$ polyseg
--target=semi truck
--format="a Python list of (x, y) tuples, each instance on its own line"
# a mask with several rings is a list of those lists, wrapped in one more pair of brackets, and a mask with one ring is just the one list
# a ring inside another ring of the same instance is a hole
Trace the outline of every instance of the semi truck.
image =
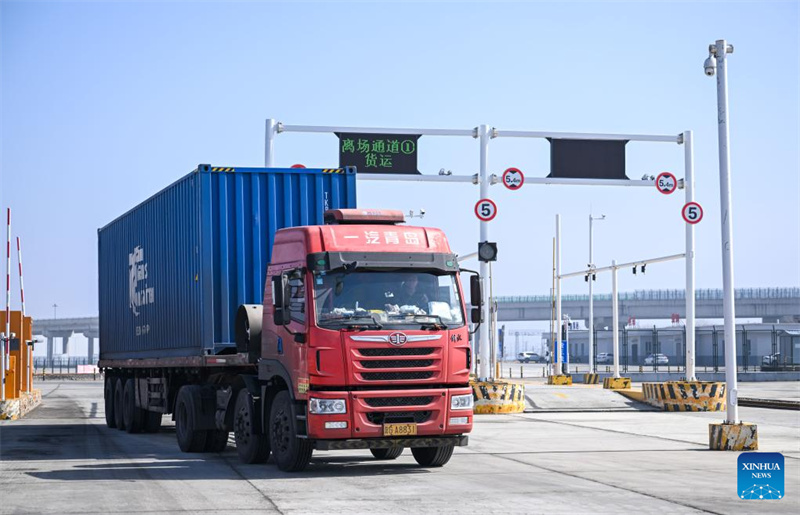
[[(283, 471), (302, 471), (315, 450), (369, 449), (376, 460), (395, 460), (407, 447), (421, 467), (439, 467), (448, 462), (455, 447), (467, 445), (473, 421), (473, 394), (468, 382), (472, 358), (460, 266), (442, 230), (404, 225), (402, 211), (356, 209), (355, 169), (293, 169), (202, 166), (98, 230), (100, 343), (100, 367), (103, 371), (106, 426), (134, 433), (159, 431), (164, 414), (173, 416), (179, 448), (185, 452), (222, 452), (232, 432), (239, 459), (246, 464), (272, 460)], [(480, 281), (474, 272), (470, 277), (470, 321), (480, 323)]]

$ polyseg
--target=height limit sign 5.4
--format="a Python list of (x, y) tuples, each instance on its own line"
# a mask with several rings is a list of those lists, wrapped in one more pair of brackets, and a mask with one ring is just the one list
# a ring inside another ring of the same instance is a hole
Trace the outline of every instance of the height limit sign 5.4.
[(660, 193), (665, 194), (670, 194), (674, 192), (677, 188), (678, 182), (676, 178), (672, 173), (668, 172), (661, 172), (656, 178), (655, 183), (656, 187)]
[(524, 175), (519, 169), (511, 167), (505, 170), (502, 176), (502, 182), (505, 187), (511, 190), (517, 190), (521, 188), (524, 183)]

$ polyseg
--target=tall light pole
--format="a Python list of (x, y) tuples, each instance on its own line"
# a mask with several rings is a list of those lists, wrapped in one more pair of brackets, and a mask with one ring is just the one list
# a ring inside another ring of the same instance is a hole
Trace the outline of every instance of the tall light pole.
[(709, 46), (709, 56), (704, 65), (706, 75), (710, 76), (717, 75), (717, 96), (720, 192), (723, 280), (723, 302), (724, 324), (726, 389), (727, 391), (726, 424), (737, 424), (739, 419), (738, 414), (737, 366), (735, 320), (733, 264), (732, 217), (731, 186), (728, 115), (727, 71), (726, 61), (727, 55), (733, 52), (733, 47), (724, 40), (717, 40), (715, 44)]
[(57, 317), (56, 315), (57, 313), (57, 308), (58, 306), (55, 302), (52, 306), (54, 310), (54, 319), (58, 318)]
[[(590, 373), (595, 373), (594, 350), (594, 325), (593, 302), (593, 283), (595, 278), (594, 274), (589, 274), (592, 276), (587, 275), (587, 280), (589, 284), (589, 317), (588, 321), (589, 343), (589, 355)], [(589, 258), (588, 269), (594, 269), (593, 254), (593, 221), (605, 220), (606, 216), (604, 214), (599, 217), (593, 217), (590, 212), (589, 219)]]

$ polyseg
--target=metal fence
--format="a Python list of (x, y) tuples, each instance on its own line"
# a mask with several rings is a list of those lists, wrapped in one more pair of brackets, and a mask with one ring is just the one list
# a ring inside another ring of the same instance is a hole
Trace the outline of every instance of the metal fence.
[[(686, 340), (685, 326), (661, 328), (627, 328), (619, 330), (619, 361), (622, 372), (653, 371), (685, 372)], [(756, 329), (745, 326), (737, 326), (736, 333), (737, 365), (739, 370), (744, 372), (766, 370), (800, 370), (800, 331), (787, 330), (777, 327)], [(710, 326), (697, 328), (695, 347), (696, 351), (695, 362), (698, 371), (719, 372), (724, 370), (725, 357), (724, 326)], [(613, 330), (597, 329), (594, 336), (594, 358), (597, 369), (603, 371), (608, 367), (613, 367), (612, 341)], [(569, 356), (570, 364), (588, 364), (588, 331), (574, 331), (570, 333)], [(657, 355), (665, 356), (666, 362), (654, 358), (648, 358)], [(598, 359), (599, 353), (604, 353), (603, 359)]]
[(34, 369), (34, 374), (74, 374), (78, 373), (78, 365), (97, 365), (97, 359), (90, 360), (86, 357), (55, 357), (48, 359), (44, 357), (34, 357), (33, 363)]
[[(800, 288), (744, 288), (735, 290), (735, 299), (764, 299), (787, 298), (800, 299)], [(685, 300), (685, 289), (666, 289), (664, 290), (638, 290), (631, 292), (622, 292), (618, 294), (619, 301), (648, 300), (656, 301), (661, 300)], [(516, 303), (525, 302), (529, 303), (540, 302), (550, 302), (552, 298), (548, 295), (537, 295), (535, 296), (500, 296), (495, 298), (498, 303)], [(696, 300), (723, 300), (723, 289), (699, 289), (694, 291)], [(562, 302), (583, 301), (588, 302), (590, 296), (581, 294), (573, 294), (571, 295), (562, 295)], [(607, 294), (593, 294), (594, 301), (611, 301), (611, 293)]]

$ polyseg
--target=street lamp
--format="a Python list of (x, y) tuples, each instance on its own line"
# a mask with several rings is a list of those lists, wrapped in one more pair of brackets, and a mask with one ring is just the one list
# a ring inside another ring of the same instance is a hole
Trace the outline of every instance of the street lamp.
[[(749, 424), (744, 425), (751, 436), (748, 442), (739, 441), (731, 435), (745, 433), (745, 427), (734, 427), (743, 424), (739, 421), (738, 408), (737, 368), (733, 266), (732, 213), (728, 113), (727, 71), (726, 59), (728, 54), (733, 53), (733, 46), (722, 39), (709, 46), (709, 55), (704, 64), (704, 71), (707, 76), (717, 75), (717, 107), (719, 159), (722, 256), (723, 280), (723, 303), (725, 350), (726, 400), (726, 421), (718, 428), (720, 436), (725, 434), (725, 438), (719, 438), (719, 442), (726, 441), (725, 447), (714, 438), (710, 438), (712, 448), (725, 448), (733, 450), (757, 450), (757, 430), (755, 425)], [(715, 429), (712, 423), (712, 434)]]
[[(593, 290), (594, 274), (590, 274), (592, 277), (587, 276), (589, 287), (589, 314), (588, 318), (589, 348), (589, 356), (590, 372), (595, 374), (596, 370), (594, 359), (594, 326), (593, 303)], [(599, 217), (593, 217), (590, 212), (589, 219), (589, 260), (588, 269), (595, 269), (593, 258), (593, 221), (605, 220), (606, 216), (604, 214)]]

